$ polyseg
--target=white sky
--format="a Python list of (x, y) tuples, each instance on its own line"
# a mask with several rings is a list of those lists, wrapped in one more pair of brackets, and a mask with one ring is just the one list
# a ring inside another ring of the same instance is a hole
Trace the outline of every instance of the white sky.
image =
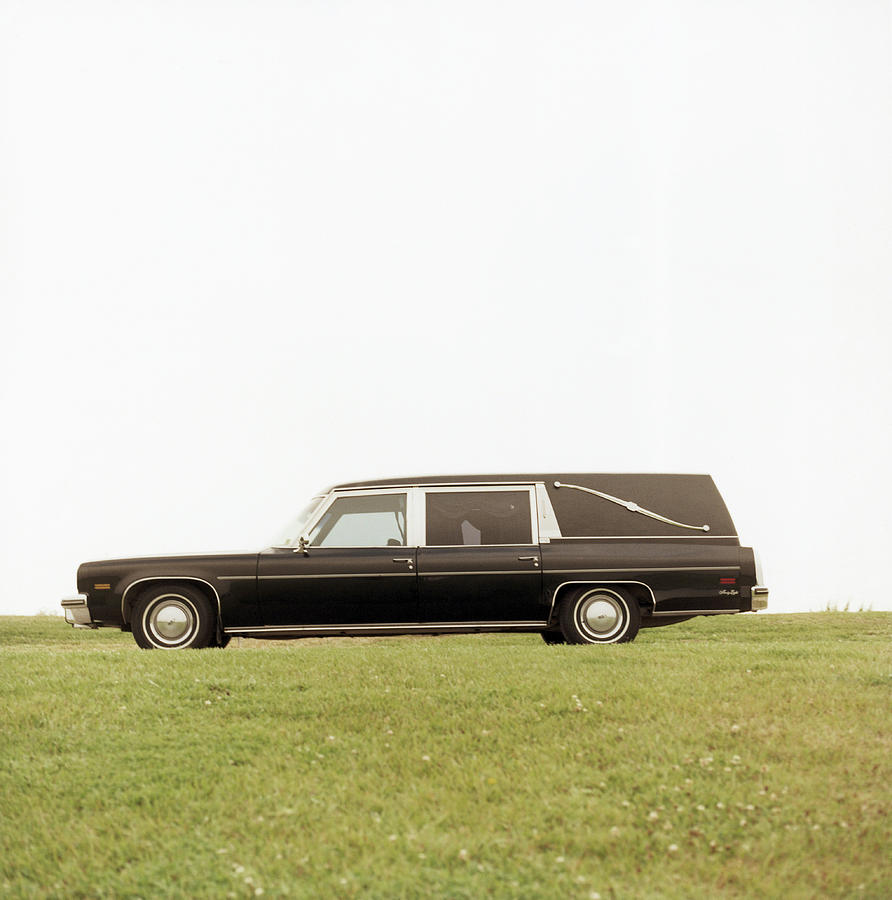
[(73, 592), (78, 562), (117, 555), (260, 547), (323, 485), (354, 478), (439, 472), (584, 471), (709, 471), (723, 492), (744, 542), (762, 551), (774, 610), (822, 609), (828, 604), (892, 609), (882, 578), (892, 535), (892, 367), (889, 362), (892, 274), (892, 21), (889, 2), (517, 2), (194, 2), (0, 0), (0, 293), (2, 300), (1, 613), (58, 610), (58, 597)]

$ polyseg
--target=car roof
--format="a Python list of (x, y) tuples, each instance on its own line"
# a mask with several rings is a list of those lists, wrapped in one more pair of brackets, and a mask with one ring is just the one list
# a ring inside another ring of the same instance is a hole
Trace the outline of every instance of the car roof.
[[(578, 480), (586, 481), (597, 478), (614, 477), (621, 473), (545, 473), (506, 474), (430, 475), (366, 480), (340, 483), (333, 486), (328, 490), (363, 489), (378, 487), (406, 487), (426, 485), (453, 484), (461, 485), (468, 484), (531, 484), (543, 481), (547, 486), (556, 481), (571, 483)], [(654, 478), (679, 477), (675, 475), (663, 474), (624, 473), (621, 477), (635, 477), (639, 474), (648, 479)]]

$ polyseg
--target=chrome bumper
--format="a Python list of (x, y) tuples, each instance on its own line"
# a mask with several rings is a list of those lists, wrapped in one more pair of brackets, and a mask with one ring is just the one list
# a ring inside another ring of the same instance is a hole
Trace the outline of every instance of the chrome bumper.
[(93, 622), (91, 616), (87, 603), (87, 596), (82, 594), (72, 596), (61, 599), (61, 605), (64, 610), (66, 622), (76, 628), (99, 628), (98, 624)]
[(751, 609), (754, 611), (767, 609), (768, 603), (768, 597), (769, 591), (767, 587), (756, 585), (752, 589)]

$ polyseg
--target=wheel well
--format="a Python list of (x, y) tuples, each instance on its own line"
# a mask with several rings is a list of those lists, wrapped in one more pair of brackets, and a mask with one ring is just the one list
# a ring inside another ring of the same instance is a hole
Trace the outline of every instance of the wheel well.
[(125, 624), (131, 623), (133, 609), (146, 591), (163, 585), (178, 586), (188, 586), (200, 592), (208, 601), (218, 623), (219, 621), (219, 599), (209, 584), (199, 579), (180, 577), (159, 577), (144, 579), (133, 583), (125, 590), (122, 600), (122, 612)]
[(643, 615), (652, 612), (654, 607), (654, 599), (650, 588), (645, 584), (640, 582), (612, 581), (597, 581), (579, 580), (581, 581), (565, 582), (556, 589), (552, 609), (552, 619), (554, 619), (563, 598), (567, 593), (586, 587), (597, 587), (618, 589), (626, 592), (636, 600)]

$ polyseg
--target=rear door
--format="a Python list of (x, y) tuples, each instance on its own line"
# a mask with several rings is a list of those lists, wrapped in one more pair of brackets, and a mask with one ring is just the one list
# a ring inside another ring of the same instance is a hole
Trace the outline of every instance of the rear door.
[(425, 487), (422, 505), (424, 542), (417, 555), (420, 619), (427, 623), (543, 623), (547, 617), (542, 595), (541, 561), (536, 524), (534, 487), (514, 485), (477, 487)]

